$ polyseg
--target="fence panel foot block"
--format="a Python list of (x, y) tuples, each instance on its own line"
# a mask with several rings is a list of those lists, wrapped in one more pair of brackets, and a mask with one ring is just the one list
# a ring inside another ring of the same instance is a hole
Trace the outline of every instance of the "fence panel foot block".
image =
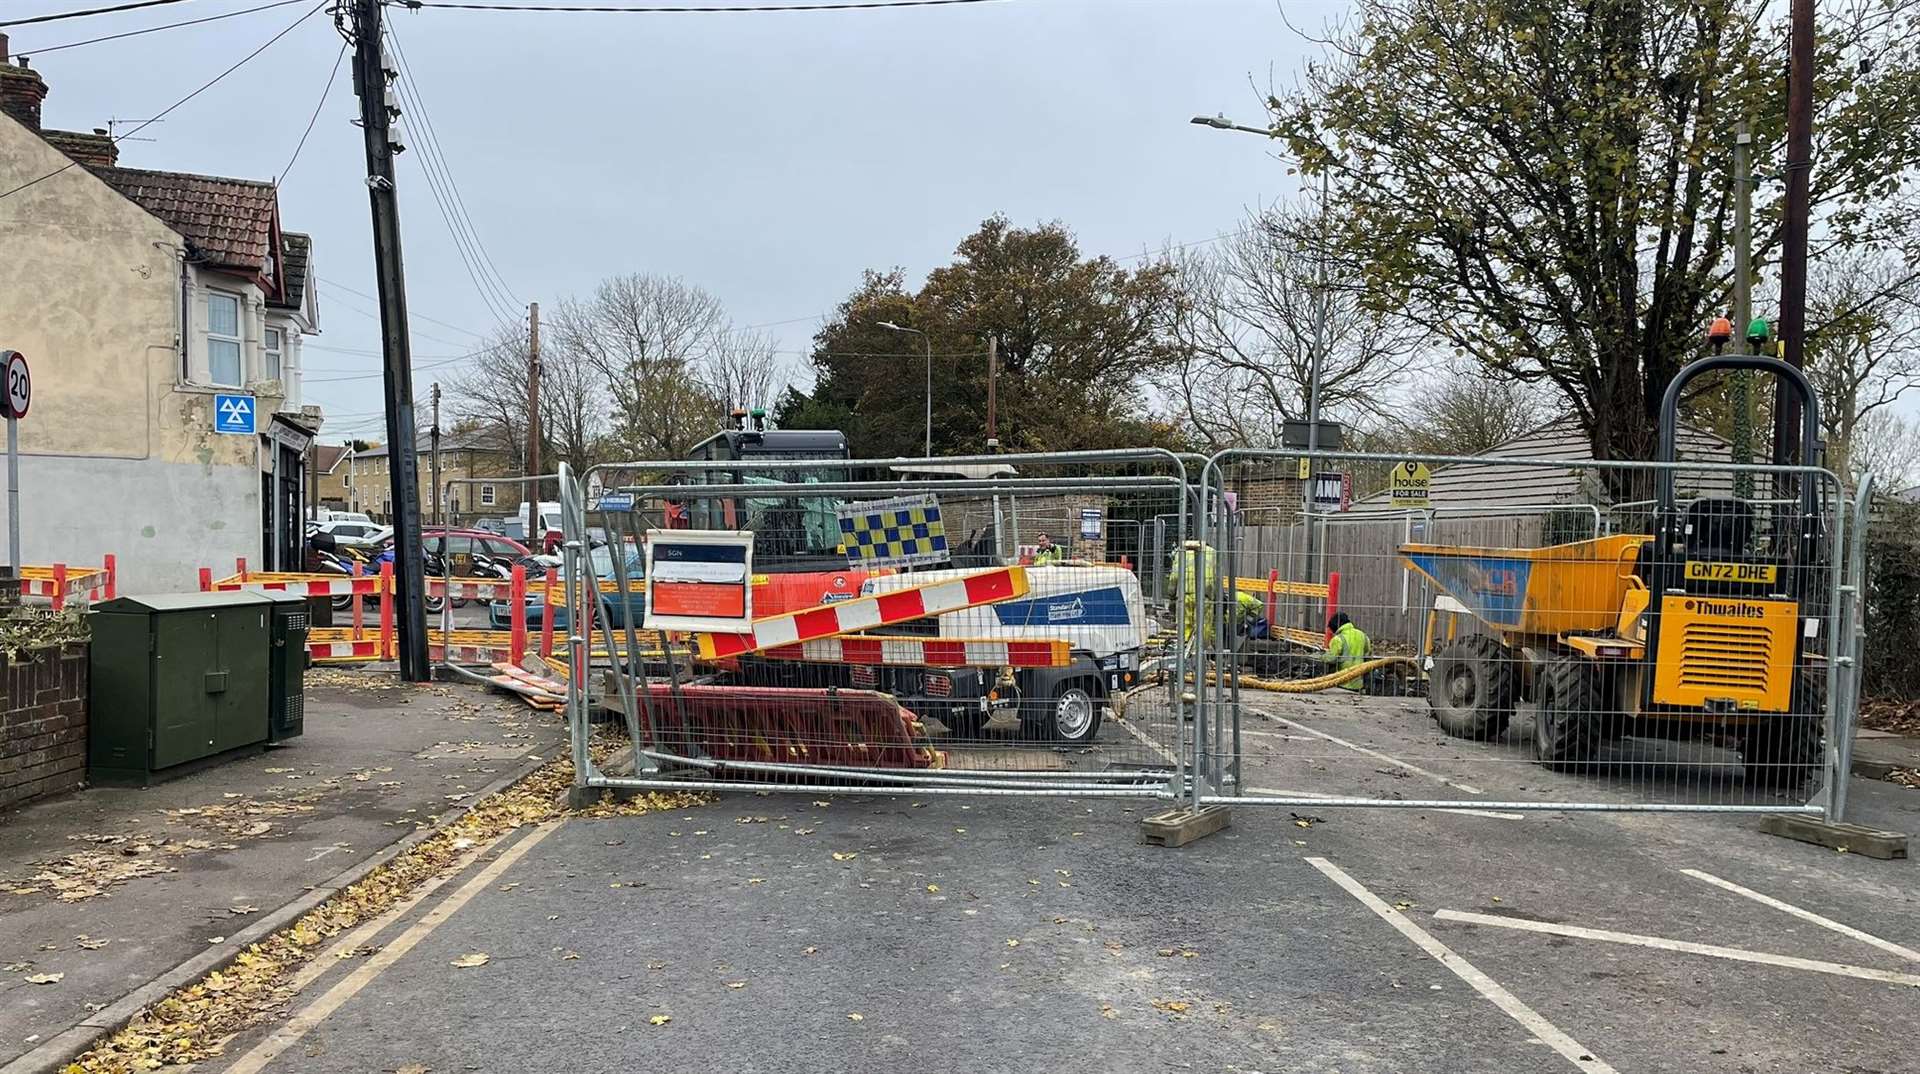
[(1760, 830), (1765, 833), (1882, 860), (1904, 859), (1908, 857), (1908, 838), (1906, 834), (1882, 830), (1841, 822), (1832, 822), (1813, 816), (1790, 814), (1771, 814), (1763, 817)]
[(1179, 847), (1229, 827), (1229, 810), (1226, 806), (1213, 805), (1194, 810), (1184, 808), (1173, 810), (1144, 819), (1141, 823), (1142, 843), (1167, 847)]

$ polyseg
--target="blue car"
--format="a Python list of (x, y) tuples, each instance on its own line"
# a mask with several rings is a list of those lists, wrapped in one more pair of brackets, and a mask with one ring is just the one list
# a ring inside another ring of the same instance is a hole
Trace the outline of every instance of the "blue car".
[[(644, 619), (645, 589), (641, 583), (644, 572), (644, 559), (638, 552), (630, 547), (625, 566), (630, 587), (623, 593), (603, 592), (601, 607), (595, 615), (596, 625), (610, 618), (612, 626), (621, 627), (629, 624), (639, 628)], [(531, 629), (544, 629), (547, 610), (544, 599), (544, 583), (530, 583), (526, 601), (526, 624)], [(604, 545), (593, 547), (591, 554), (595, 576), (603, 581), (615, 581), (611, 549)], [(489, 622), (494, 629), (510, 629), (512, 608), (509, 601), (494, 601), (489, 604)], [(571, 608), (563, 606), (554, 609), (554, 628), (557, 632), (569, 629)], [(555, 586), (562, 584), (556, 568)]]

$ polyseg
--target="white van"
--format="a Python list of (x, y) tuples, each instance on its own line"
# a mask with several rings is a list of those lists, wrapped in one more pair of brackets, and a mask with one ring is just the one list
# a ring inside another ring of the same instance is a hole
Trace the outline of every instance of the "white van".
[[(1082, 745), (1096, 738), (1107, 697), (1131, 687), (1139, 675), (1140, 656), (1151, 631), (1137, 575), (1123, 567), (1103, 566), (1046, 566), (1026, 568), (1031, 590), (1024, 598), (947, 613), (919, 623), (876, 629), (875, 633), (918, 633), (956, 639), (1063, 640), (1071, 647), (1068, 667), (1016, 669), (1010, 687), (996, 680), (996, 668), (853, 668), (851, 686), (883, 689), (894, 694), (910, 709), (935, 715), (959, 737), (977, 737), (995, 709), (1016, 707), (1025, 736)], [(979, 573), (973, 570), (943, 570), (871, 577), (863, 583), (862, 594), (887, 592)]]
[(371, 525), (372, 521), (368, 513), (336, 510), (322, 508), (317, 510), (312, 521), (316, 524), (331, 522), (351, 522)]
[(561, 505), (557, 502), (542, 502), (538, 505), (539, 517), (537, 524), (530, 518), (531, 504), (524, 502), (519, 505), (517, 518), (525, 535), (524, 543), (537, 551), (541, 548), (546, 532), (561, 529)]

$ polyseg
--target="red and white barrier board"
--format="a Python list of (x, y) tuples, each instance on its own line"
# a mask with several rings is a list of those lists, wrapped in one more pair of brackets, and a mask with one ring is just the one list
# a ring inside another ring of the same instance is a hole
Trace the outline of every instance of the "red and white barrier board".
[(1025, 568), (1005, 566), (924, 586), (858, 597), (847, 601), (756, 620), (750, 633), (707, 633), (698, 635), (699, 655), (708, 660), (746, 654), (838, 635), (854, 633), (1025, 596), (1030, 588)]
[(870, 635), (852, 635), (821, 639), (768, 649), (759, 654), (769, 659), (862, 665), (866, 666), (1027, 668), (1064, 667), (1070, 662), (1070, 647), (1067, 641), (914, 638)]

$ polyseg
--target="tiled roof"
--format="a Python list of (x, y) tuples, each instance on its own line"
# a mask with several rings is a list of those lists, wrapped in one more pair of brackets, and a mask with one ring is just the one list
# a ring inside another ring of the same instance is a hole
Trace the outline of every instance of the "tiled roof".
[(331, 474), (338, 464), (350, 451), (350, 445), (315, 444), (313, 449), (314, 453), (314, 465), (320, 473)]
[(184, 236), (194, 254), (209, 264), (250, 273), (264, 272), (269, 262), (277, 204), (276, 188), (265, 182), (172, 172), (96, 166), (94, 174)]
[(311, 238), (307, 234), (282, 232), (283, 266), (282, 297), (268, 301), (270, 306), (298, 310), (303, 306), (309, 271), (311, 247)]

